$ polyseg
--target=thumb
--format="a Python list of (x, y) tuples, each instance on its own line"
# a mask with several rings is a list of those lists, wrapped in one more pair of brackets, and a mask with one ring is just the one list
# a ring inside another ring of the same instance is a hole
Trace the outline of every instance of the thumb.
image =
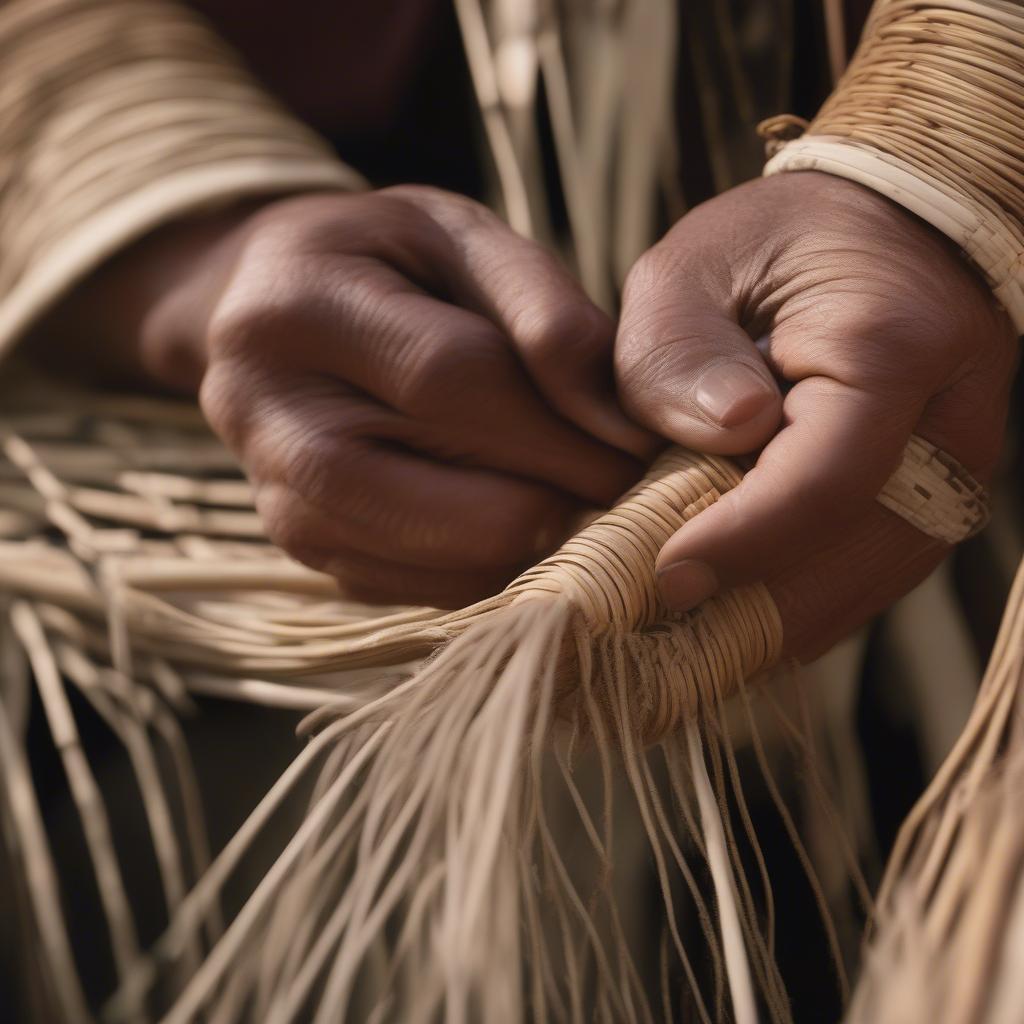
[(670, 245), (664, 241), (639, 259), (625, 285), (616, 349), (616, 374), (620, 400), (626, 412), (642, 425), (679, 444), (708, 453), (737, 455), (762, 447), (776, 431), (782, 414), (782, 395), (754, 342), (739, 324), (727, 272), (718, 277), (682, 254), (678, 237)]

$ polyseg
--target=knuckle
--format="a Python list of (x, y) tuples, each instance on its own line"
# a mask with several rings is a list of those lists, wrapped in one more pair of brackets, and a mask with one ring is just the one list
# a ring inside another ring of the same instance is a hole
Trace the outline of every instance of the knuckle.
[(212, 429), (228, 447), (237, 453), (240, 449), (249, 423), (251, 403), (247, 394), (251, 390), (242, 384), (241, 375), (228, 363), (221, 362), (212, 364), (204, 375), (200, 386), (198, 398), (201, 411)]
[[(277, 271), (283, 259), (300, 262), (349, 255), (391, 256), (415, 247), (428, 231), (437, 229), (417, 199), (415, 186), (403, 186), (359, 194), (306, 197), (301, 208), (288, 210), (259, 224), (246, 248), (246, 262), (249, 267), (273, 266)], [(301, 283), (302, 273), (295, 275)]]
[(245, 259), (260, 261), (267, 258), (278, 259), (282, 253), (303, 253), (321, 248), (337, 231), (339, 222), (343, 222), (348, 211), (347, 197), (304, 197), (279, 205), (272, 205), (264, 216), (257, 215), (253, 230), (245, 248)]
[(379, 198), (385, 200), (396, 200), (403, 203), (418, 205), (438, 200), (449, 195), (441, 189), (434, 186), (419, 184), (401, 184), (383, 188), (374, 194)]
[(418, 211), (428, 211), (441, 204), (456, 204), (464, 198), (434, 186), (423, 184), (399, 184), (382, 189), (375, 193), (377, 198), (385, 202), (397, 203), (407, 209), (411, 207)]
[(295, 493), (288, 488), (280, 485), (265, 485), (257, 489), (256, 507), (268, 538), (278, 547), (291, 557), (307, 565), (317, 568), (322, 564), (322, 550), (316, 543), (316, 535), (307, 518), (303, 503)]
[(360, 427), (349, 406), (332, 392), (322, 396), (298, 389), (264, 404), (250, 434), (246, 455), (247, 471), (268, 488), (283, 488), (306, 506), (339, 521), (350, 507), (350, 498), (356, 485), (355, 476), (365, 470), (359, 464), (357, 443), (354, 439)]
[(207, 347), (213, 358), (231, 358), (237, 356), (265, 355), (273, 351), (275, 344), (294, 336), (296, 326), (300, 324), (305, 310), (312, 307), (307, 286), (299, 281), (294, 274), (267, 275), (259, 273), (242, 274), (212, 311), (207, 327)]
[(400, 185), (383, 190), (380, 195), (400, 200), (451, 233), (482, 225), (502, 225), (501, 221), (484, 205), (469, 197), (429, 185)]
[(382, 200), (399, 202), (404, 206), (413, 206), (419, 209), (445, 201), (455, 201), (462, 198), (434, 186), (422, 184), (402, 184), (384, 188), (377, 192), (376, 196)]
[(334, 515), (340, 515), (343, 509), (344, 494), (336, 481), (349, 478), (346, 471), (345, 442), (336, 432), (313, 428), (296, 432), (290, 437), (281, 440), (277, 459), (283, 478), (294, 492), (311, 505), (323, 510), (331, 509)]
[(424, 199), (418, 195), (421, 186), (396, 186), (373, 194), (363, 211), (362, 224), (366, 236), (377, 240), (373, 248), (380, 246), (380, 239), (387, 237), (403, 242), (406, 246), (416, 246), (429, 231), (436, 230), (426, 211)]
[(496, 330), (482, 324), (479, 328), (460, 331), (454, 338), (441, 331), (434, 332), (409, 354), (399, 374), (397, 391), (399, 408), (408, 415), (429, 417), (456, 412), (469, 399), (500, 385), (502, 377), (506, 375), (510, 359), (505, 344)]
[(263, 333), (264, 325), (262, 304), (258, 305), (229, 299), (219, 303), (213, 312), (207, 327), (207, 341), (209, 351), (219, 356), (230, 356), (239, 351), (249, 349), (254, 338)]
[(611, 323), (602, 312), (585, 300), (573, 302), (557, 302), (537, 303), (521, 313), (513, 327), (514, 335), (518, 338), (528, 360), (540, 370), (560, 374), (567, 374), (580, 367), (593, 365), (603, 360), (611, 361), (614, 334)]

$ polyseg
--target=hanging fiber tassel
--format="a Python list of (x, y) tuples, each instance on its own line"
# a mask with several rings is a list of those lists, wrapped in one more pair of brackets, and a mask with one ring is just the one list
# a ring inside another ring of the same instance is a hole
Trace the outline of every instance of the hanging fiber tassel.
[[(167, 869), (168, 928), (160, 941), (139, 956), (123, 942), (116, 989), (102, 1019), (226, 1020), (519, 1021), (790, 1020), (787, 998), (775, 962), (772, 887), (747, 805), (725, 712), (734, 695), (766, 786), (799, 853), (800, 839), (771, 775), (746, 682), (780, 658), (782, 626), (763, 586), (718, 595), (684, 616), (659, 607), (654, 576), (656, 553), (675, 531), (739, 481), (740, 472), (726, 460), (670, 449), (624, 499), (500, 594), (460, 611), (357, 608), (339, 601), (334, 581), (291, 562), (264, 542), (248, 489), (195, 414), (177, 405), (48, 389), (13, 390), (0, 418), (0, 498), (9, 513), (0, 545), (0, 594), (11, 599), (5, 690), (0, 695), (7, 761), (21, 763), (27, 686), (24, 651), (57, 708), (58, 685), (77, 688), (130, 743), (158, 859)], [(176, 836), (167, 827), (146, 737), (151, 725), (181, 748), (169, 723), (188, 710), (192, 693), (306, 711), (307, 746), (183, 897), (174, 876)], [(75, 965), (62, 943), (60, 882), (36, 819), (30, 776), (20, 769), (3, 775), (3, 812), (32, 929), (52, 940), (40, 949), (39, 969), (55, 998), (82, 1020)], [(878, 500), (923, 529), (953, 541), (984, 521), (984, 496), (943, 453), (916, 438)], [(220, 929), (219, 895), (302, 777), (320, 768), (306, 816), (237, 914)], [(647, 948), (627, 926), (639, 879), (623, 876), (622, 840), (636, 834), (657, 887), (663, 931)], [(73, 774), (82, 771), (73, 719), (62, 713), (53, 720)], [(107, 837), (96, 831), (92, 860), (113, 882)], [(840, 972), (839, 946), (823, 906), (825, 930)], [(823, 902), (808, 856), (801, 853), (812, 889)]]
[(849, 1024), (894, 1024), (911, 1019), (927, 1019), (938, 1024), (1011, 1024), (1021, 1019), (1024, 991), (1020, 968), (1024, 941), (1024, 644), (1020, 641), (1024, 614), (1024, 571), (1017, 572), (1000, 631), (969, 720), (951, 752), (901, 828), (879, 892), (870, 945), (850, 1013)]
[[(465, 610), (351, 636), (321, 653), (320, 669), (409, 660), (437, 648), (425, 665), (389, 692), (342, 719), (337, 752), (320, 784), (323, 818), (263, 922), (242, 912), (223, 939), (231, 956), (210, 955), (165, 1020), (191, 1021), (224, 981), (247, 969), (259, 947), (264, 1004), (254, 1008), (260, 1020), (345, 1021), (352, 1001), (372, 986), (381, 1020), (511, 1021), (556, 1019), (651, 1020), (647, 994), (615, 925), (617, 910), (605, 883), (581, 892), (548, 822), (544, 759), (553, 750), (598, 861), (609, 858), (611, 822), (595, 820), (572, 781), (572, 761), (578, 748), (591, 745), (600, 752), (608, 776), (612, 751), (621, 756), (654, 856), (675, 949), (703, 1019), (712, 1019), (674, 917), (672, 866), (686, 863), (671, 804), (689, 803), (692, 768), (705, 765), (697, 721), (780, 653), (781, 629), (775, 607), (763, 587), (749, 588), (710, 600), (689, 616), (668, 616), (659, 607), (652, 568), (659, 548), (682, 524), (738, 482), (739, 473), (725, 462), (674, 449), (616, 506), (497, 596)], [(704, 912), (705, 937), (716, 959), (724, 958), (736, 1020), (756, 1021), (747, 944), (759, 955), (758, 975), (783, 1018), (784, 999), (749, 900), (737, 911), (737, 851), (728, 847), (707, 775), (695, 794), (719, 908)], [(654, 780), (650, 748), (667, 764), (668, 791)], [(329, 705), (307, 724), (310, 731), (338, 717)], [(372, 978), (375, 952), (383, 948), (384, 978)]]

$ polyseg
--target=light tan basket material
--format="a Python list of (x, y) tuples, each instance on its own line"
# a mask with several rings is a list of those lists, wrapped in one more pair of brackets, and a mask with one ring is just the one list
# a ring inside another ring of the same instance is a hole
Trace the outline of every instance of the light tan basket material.
[(983, 273), (1020, 334), (1024, 334), (1024, 6), (1010, 0), (878, 0), (851, 65), (802, 138), (790, 142), (792, 122), (774, 119), (764, 125), (773, 153), (764, 173), (817, 169), (853, 180), (879, 191), (927, 221), (958, 244)]
[(364, 187), (360, 177), (337, 160), (316, 135), (293, 118), (252, 81), (228, 49), (198, 16), (178, 4), (161, 0), (16, 0), (0, 5), (0, 321), (0, 358), (45, 309), (108, 257), (161, 224), (205, 208), (227, 204), (248, 196), (327, 188), (350, 189)]

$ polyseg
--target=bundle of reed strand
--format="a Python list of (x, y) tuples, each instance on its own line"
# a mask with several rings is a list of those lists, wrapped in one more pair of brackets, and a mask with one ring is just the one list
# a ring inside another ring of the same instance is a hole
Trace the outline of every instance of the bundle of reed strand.
[[(191, 410), (165, 405), (42, 390), (38, 404), (5, 398), (0, 495), (0, 591), (6, 603), (0, 731), (1, 812), (52, 1017), (75, 1022), (89, 1017), (63, 924), (59, 885), (24, 750), (30, 686), (37, 688), (81, 815), (121, 981), (104, 1017), (137, 1020), (167, 1010), (166, 1019), (338, 1020), (358, 1014), (373, 1020), (557, 1019), (627, 1021), (674, 1017), (684, 1003), (698, 1020), (789, 1018), (774, 959), (772, 891), (758, 850), (723, 712), (733, 691), (750, 721), (753, 746), (773, 798), (778, 792), (759, 741), (746, 680), (777, 658), (780, 640), (775, 608), (761, 587), (713, 600), (685, 618), (664, 615), (657, 607), (650, 570), (660, 542), (739, 479), (731, 464), (671, 451), (623, 502), (501, 595), (461, 612), (355, 609), (338, 600), (332, 581), (294, 565), (264, 543), (245, 485)], [(543, 75), (577, 244), (577, 261), (595, 295), (605, 295), (653, 230), (651, 190), (671, 192), (671, 41), (672, 5), (652, 2), (637, 7), (628, 35), (635, 45), (653, 33), (665, 44), (643, 78), (648, 102), (591, 109), (571, 95), (559, 21), (540, 3), (536, 29), (518, 37), (536, 51), (524, 74)], [(311, 711), (307, 746), (216, 859), (210, 864), (178, 719), (195, 693)], [(69, 683), (93, 705), (129, 749), (144, 801), (172, 923), (154, 950), (142, 955), (102, 806), (63, 688)], [(666, 928), (655, 985), (625, 939), (611, 877), (618, 806), (613, 798), (613, 763), (620, 763), (645, 833), (665, 906)], [(459, 0), (459, 14), (509, 219), (525, 233), (538, 229), (522, 123), (512, 124), (488, 24), (478, 3)], [(222, 931), (217, 896), (245, 852), (303, 774), (324, 761), (308, 816), (237, 917)], [(555, 836), (551, 785), (565, 797), (597, 869), (588, 885)], [(174, 755), (190, 850), (184, 857), (153, 751), (154, 737)], [(614, 129), (629, 112), (632, 133), (664, 144), (620, 147), (616, 223), (605, 223)], [(596, 795), (583, 793), (574, 770), (586, 750), (596, 753), (601, 781)], [(755, 884), (743, 872), (734, 820), (747, 835), (759, 865)], [(685, 892), (694, 908), (700, 945), (687, 943), (679, 905)]]
[[(699, 1020), (790, 1019), (774, 956), (774, 906), (725, 716), (730, 693), (747, 719), (757, 762), (794, 842), (801, 842), (758, 734), (748, 680), (777, 659), (781, 632), (773, 603), (760, 586), (716, 598), (688, 616), (670, 616), (657, 606), (652, 567), (662, 541), (740, 478), (728, 462), (672, 449), (620, 503), (497, 596), (461, 611), (359, 608), (341, 601), (333, 581), (291, 562), (263, 541), (245, 482), (191, 409), (174, 404), (61, 390), (13, 386), (2, 417), (0, 589), (7, 606), (0, 726), (4, 811), (48, 994), (61, 1020), (89, 1020), (63, 923), (60, 885), (24, 752), (29, 687), (37, 686), (79, 807), (115, 948), (119, 985), (103, 1019), (193, 1019), (332, 1020), (636, 1020), (672, 1019), (683, 1005)], [(302, 730), (309, 743), (211, 864), (178, 720), (198, 694), (313, 712)], [(141, 953), (102, 807), (63, 687), (82, 693), (126, 744), (144, 797), (171, 924), (152, 951)], [(628, 811), (638, 818), (664, 904), (665, 933), (654, 967), (626, 938), (614, 850)], [(218, 900), (225, 883), (303, 775), (321, 769), (306, 819), (236, 917), (222, 930)], [(164, 779), (152, 753), (153, 739), (177, 754), (176, 779)], [(184, 793), (189, 822), (177, 831), (162, 786)], [(576, 769), (589, 758), (599, 782), (588, 791)], [(740, 856), (745, 845), (759, 866), (749, 880)]]
[(997, 641), (968, 723), (938, 773), (901, 828), (878, 896), (874, 925), (863, 974), (850, 1009), (849, 1024), (891, 1024), (925, 1018), (940, 1024), (1010, 1024), (1021, 1019), (1024, 996), (1020, 967), (1024, 946), (1024, 645), (1020, 638), (1024, 611), (1024, 568), (1018, 570)]

